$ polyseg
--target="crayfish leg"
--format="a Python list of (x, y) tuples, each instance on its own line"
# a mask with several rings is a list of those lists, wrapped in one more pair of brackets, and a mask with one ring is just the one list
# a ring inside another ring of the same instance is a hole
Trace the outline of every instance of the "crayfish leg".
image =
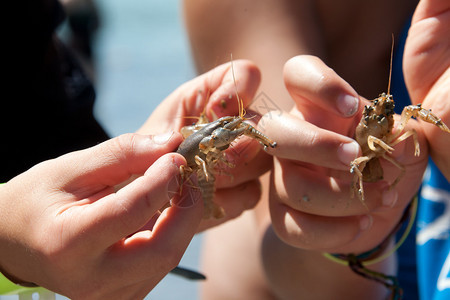
[(428, 110), (421, 108), (418, 113), (418, 117), (422, 120), (429, 123), (433, 124), (438, 127), (442, 130), (446, 132), (450, 133), (450, 129), (447, 126), (441, 119), (431, 112), (431, 110)]
[(350, 190), (350, 194), (351, 198), (355, 198), (355, 193), (358, 193), (359, 198), (364, 206), (368, 209), (364, 195), (364, 186), (363, 184), (364, 180), (364, 176), (363, 172), (366, 167), (368, 162), (375, 158), (375, 153), (373, 152), (368, 155), (359, 157), (354, 160), (350, 163), (350, 171), (353, 175), (353, 178)]
[(376, 151), (379, 150), (375, 147), (375, 143), (376, 144), (383, 148), (386, 152), (391, 153), (395, 149), (393, 148), (387, 144), (382, 140), (374, 136), (370, 135), (369, 135), (367, 139), (367, 142), (369, 147), (372, 151)]
[(446, 124), (442, 120), (429, 110), (422, 108), (420, 103), (417, 105), (410, 105), (405, 107), (402, 112), (400, 124), (397, 129), (399, 134), (405, 127), (410, 118), (418, 118), (428, 123), (433, 124), (438, 127), (442, 130), (446, 132), (450, 133), (450, 130)]
[[(359, 157), (352, 161), (351, 163), (351, 167), (350, 171), (353, 175), (354, 174), (351, 186), (351, 198), (355, 198), (355, 192), (357, 192), (361, 201), (363, 205), (367, 208), (367, 206), (365, 202), (364, 194), (363, 181), (363, 175), (362, 171), (363, 171), (368, 161), (369, 161), (374, 157), (368, 156), (362, 156), (364, 157)], [(359, 185), (359, 188), (356, 186)]]
[(399, 136), (406, 126), (407, 122), (412, 118), (417, 116), (420, 109), (421, 110), (422, 109), (420, 105), (410, 105), (405, 107), (404, 107), (403, 111), (402, 111), (400, 123), (397, 127), (396, 129), (396, 133), (394, 136), (395, 138)]
[(202, 169), (205, 179), (208, 183), (209, 178), (209, 174), (207, 170), (206, 163), (204, 160), (197, 155), (196, 154), (195, 159), (196, 163), (203, 168)]
[(192, 186), (192, 183), (189, 177), (192, 173), (193, 169), (187, 166), (182, 165), (179, 167), (180, 175), (180, 183), (179, 194), (181, 197), (182, 193), (182, 189), (185, 182), (190, 182)]
[(412, 136), (414, 141), (415, 151), (415, 156), (419, 156), (420, 154), (420, 145), (418, 141), (418, 139), (417, 132), (413, 129), (406, 132), (400, 136), (394, 141), (391, 144), (391, 146), (394, 146), (400, 142), (405, 140), (409, 137)]
[(181, 181), (180, 183), (179, 194), (181, 197), (182, 193), (182, 189), (184, 182), (187, 177), (187, 175), (186, 166), (182, 165), (179, 168)]

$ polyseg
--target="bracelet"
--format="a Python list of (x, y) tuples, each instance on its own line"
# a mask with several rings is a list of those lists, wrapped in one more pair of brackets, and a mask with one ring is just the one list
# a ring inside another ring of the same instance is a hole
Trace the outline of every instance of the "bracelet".
[[(417, 212), (418, 198), (419, 197), (415, 196), (412, 201), (406, 209), (401, 219), (398, 224), (381, 244), (370, 250), (366, 252), (362, 253), (358, 255), (352, 254), (342, 254), (322, 253), (325, 257), (339, 264), (348, 265), (349, 263), (346, 257), (350, 255), (354, 256), (357, 259), (362, 262), (362, 264), (366, 266), (374, 264), (382, 261), (390, 256), (397, 251), (399, 247), (403, 244), (410, 232), (413, 226)], [(385, 250), (389, 242), (390, 237), (399, 229), (401, 225), (408, 217), (410, 215), (409, 221), (407, 227), (401, 237), (392, 249), (383, 255), (376, 257)]]
[[(412, 228), (417, 214), (418, 196), (416, 195), (405, 210), (400, 221), (387, 237), (376, 247), (366, 252), (357, 255), (352, 253), (348, 254), (340, 254), (322, 253), (326, 258), (342, 265), (348, 265), (352, 271), (363, 277), (376, 281), (384, 285), (392, 291), (391, 299), (401, 299), (403, 292), (399, 285), (398, 280), (395, 276), (390, 276), (382, 273), (367, 269), (366, 266), (381, 262), (397, 251), (400, 246), (404, 243)], [(409, 216), (409, 221), (406, 228), (401, 237), (392, 249), (382, 255), (379, 255), (386, 250), (391, 238), (399, 229)]]

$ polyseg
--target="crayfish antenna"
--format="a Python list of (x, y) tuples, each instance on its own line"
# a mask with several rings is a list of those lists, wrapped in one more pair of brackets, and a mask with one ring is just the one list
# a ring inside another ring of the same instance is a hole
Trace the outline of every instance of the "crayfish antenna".
[(230, 59), (232, 75), (233, 80), (235, 88), (235, 92), (238, 103), (239, 111), (239, 117), (244, 118), (244, 117), (246, 113), (242, 99), (239, 96), (237, 88), (236, 80), (234, 70), (233, 60), (232, 53), (230, 55)]
[(393, 60), (394, 44), (395, 38), (394, 40), (394, 35), (392, 32), (392, 40), (391, 51), (390, 62), (389, 79), (388, 84), (387, 95), (390, 95), (391, 82), (392, 76)]

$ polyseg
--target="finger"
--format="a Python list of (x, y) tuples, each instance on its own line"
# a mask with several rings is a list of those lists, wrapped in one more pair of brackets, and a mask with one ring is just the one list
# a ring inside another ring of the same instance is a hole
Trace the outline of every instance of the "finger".
[(221, 189), (216, 192), (214, 201), (220, 206), (224, 208), (227, 217), (231, 219), (235, 218), (241, 214), (245, 210), (253, 208), (259, 200), (261, 193), (261, 186), (259, 180), (253, 180), (236, 186), (232, 188)]
[(201, 194), (197, 188), (186, 185), (183, 188), (182, 195), (177, 198), (172, 206), (164, 210), (158, 219), (152, 231), (139, 232), (124, 241), (119, 250), (114, 255), (120, 254), (121, 260), (116, 263), (122, 265), (127, 261), (125, 270), (131, 278), (140, 279), (158, 277), (159, 273), (161, 278), (177, 265), (190, 242), (197, 230), (203, 215), (203, 203), (201, 200)]
[(360, 199), (359, 195), (357, 190), (352, 191), (352, 185), (350, 173), (346, 171), (341, 175), (342, 179), (337, 176), (333, 177), (328, 176), (320, 170), (313, 169), (309, 166), (297, 165), (283, 159), (276, 159), (274, 165), (274, 178), (273, 187), (270, 192), (270, 197), (283, 204), (292, 208), (292, 209), (315, 215), (338, 217), (366, 214), (373, 210), (382, 206), (385, 193), (389, 191), (389, 186), (386, 182), (368, 183), (364, 185), (365, 189), (365, 200)]
[(151, 286), (155, 285), (172, 269), (177, 265), (196, 231), (203, 215), (203, 203), (201, 200), (201, 195), (196, 188), (187, 185), (183, 186), (182, 195), (177, 197), (174, 201), (177, 205), (173, 205), (162, 212), (152, 230), (148, 230), (140, 231), (111, 247), (109, 252), (107, 252), (103, 262), (102, 270), (107, 274), (115, 273), (120, 274), (119, 279), (122, 285), (124, 277), (128, 282), (142, 283), (146, 282)]
[(329, 249), (338, 248), (353, 241), (359, 235), (361, 231), (366, 230), (366, 226), (370, 226), (370, 217), (364, 216), (336, 217), (327, 217), (312, 215), (295, 210), (276, 201), (270, 201), (270, 208), (273, 228), (279, 237), (286, 243), (292, 246), (301, 248), (327, 251)]
[(244, 100), (244, 108), (249, 104), (260, 82), (260, 73), (258, 68), (251, 61), (241, 60), (233, 61), (233, 66), (234, 74), (231, 67), (231, 63), (225, 63), (200, 76), (182, 85), (166, 98), (155, 110), (152, 115), (138, 131), (142, 133), (152, 132), (164, 130), (178, 130), (182, 127), (191, 124), (201, 113), (205, 111), (208, 117), (212, 121), (212, 110), (217, 116), (232, 115), (237, 115), (239, 108), (236, 93)]
[(252, 100), (259, 86), (261, 78), (261, 74), (258, 68), (252, 62), (245, 60), (237, 60), (223, 65), (228, 66), (223, 76), (220, 86), (212, 92), (211, 96), (207, 105), (207, 113), (211, 110), (219, 117), (224, 116), (228, 116), (239, 115), (240, 111), (240, 101), (242, 101), (244, 108), (248, 106)]
[[(227, 63), (225, 63), (215, 68), (195, 79), (197, 86), (201, 86), (202, 98), (195, 97), (195, 104), (191, 102), (191, 106), (196, 108), (190, 112), (197, 116), (205, 110), (209, 118), (213, 117), (210, 114), (212, 110), (218, 117), (228, 115), (236, 115), (239, 111), (239, 103), (237, 97), (244, 102), (244, 107), (246, 107), (252, 99), (259, 85), (261, 77), (260, 71), (255, 64), (247, 60), (238, 60)], [(189, 111), (189, 107), (186, 107), (186, 111)]]
[(272, 226), (279, 237), (287, 244), (299, 248), (336, 253), (361, 253), (373, 248), (381, 243), (392, 231), (396, 224), (398, 224), (402, 211), (397, 209), (387, 214), (386, 212), (375, 212), (370, 214), (345, 217), (331, 217), (317, 216), (294, 210), (282, 204), (270, 201), (270, 205), (272, 221)]
[(113, 244), (119, 240), (137, 231), (143, 226), (150, 221), (152, 217), (163, 205), (169, 201), (174, 191), (178, 191), (180, 182), (179, 173), (179, 167), (186, 164), (185, 160), (182, 156), (172, 153), (164, 155), (160, 158), (146, 171), (144, 175), (138, 178), (115, 193), (113, 193), (89, 205), (80, 207), (83, 211), (78, 211), (79, 214), (76, 227), (87, 240), (92, 240), (100, 247)]
[(415, 12), (414, 15), (414, 20), (413, 18), (414, 23), (420, 21), (420, 20), (428, 17), (432, 17), (440, 14), (450, 9), (450, 5), (448, 1), (442, 0), (427, 0), (425, 1), (421, 1), (417, 7)]
[(255, 179), (267, 171), (272, 167), (272, 157), (270, 156), (262, 150), (262, 146), (257, 142), (250, 138), (246, 137), (242, 137), (225, 152), (225, 159), (229, 165), (221, 164), (217, 167), (216, 186), (218, 188), (226, 188), (235, 186), (251, 180)]
[(347, 133), (357, 119), (348, 117), (355, 116), (356, 112), (362, 109), (362, 104), (360, 103), (358, 95), (354, 89), (318, 58), (313, 56), (302, 55), (290, 59), (286, 64), (284, 70), (284, 78), (286, 86), (296, 104), (297, 108), (304, 114), (306, 120), (321, 127), (329, 129), (333, 128), (335, 132)]
[(358, 94), (353, 88), (322, 61), (318, 57), (306, 55), (301, 55), (291, 59), (285, 64), (284, 71), (284, 77), (286, 86), (293, 97), (297, 104), (308, 101), (340, 117), (348, 117), (352, 116), (356, 113), (360, 106)]
[(175, 150), (182, 140), (180, 133), (170, 132), (157, 136), (145, 136), (134, 134), (126, 134), (107, 141), (91, 148), (68, 154), (57, 159), (61, 166), (54, 170), (60, 172), (61, 176), (57, 177), (65, 181), (60, 183), (67, 192), (76, 194), (80, 198), (89, 196), (107, 187), (111, 187), (128, 179), (131, 175), (138, 174), (143, 174), (154, 161), (164, 154)]
[(433, 15), (432, 10), (425, 8), (427, 1), (422, 1), (415, 13), (414, 19), (418, 19), (411, 25), (406, 43), (404, 56), (405, 76), (405, 81), (410, 92), (412, 103), (422, 103), (429, 92), (439, 86), (438, 91), (442, 88), (446, 89), (440, 97), (447, 99), (448, 91), (448, 84), (445, 84), (445, 77), (445, 73), (448, 73), (448, 68), (450, 64), (449, 51), (450, 43), (447, 38), (450, 19), (447, 14)]
[(277, 147), (266, 149), (269, 154), (282, 158), (291, 159), (296, 161), (305, 162), (334, 169), (343, 170), (349, 170), (351, 161), (358, 157), (360, 152), (360, 148), (356, 141), (345, 136), (318, 127), (310, 123), (301, 120), (289, 114), (284, 113), (280, 115), (271, 114), (270, 117), (263, 116), (263, 120), (265, 120), (264, 133), (268, 136), (273, 137), (277, 143)]
[(261, 186), (259, 180), (254, 180), (234, 186), (233, 188), (218, 189), (214, 196), (214, 202), (225, 210), (225, 217), (218, 219), (213, 219), (203, 220), (199, 228), (199, 232), (203, 231), (210, 228), (226, 222), (239, 216), (246, 210), (252, 209), (256, 205), (260, 198), (261, 194)]

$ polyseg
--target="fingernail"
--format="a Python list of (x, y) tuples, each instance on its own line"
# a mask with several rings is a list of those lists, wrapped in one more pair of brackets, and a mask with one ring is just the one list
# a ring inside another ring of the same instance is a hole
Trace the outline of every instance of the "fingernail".
[(197, 181), (195, 176), (191, 176), (190, 182), (186, 182), (182, 185), (181, 196), (178, 192), (171, 200), (171, 205), (181, 208), (189, 208), (193, 206), (202, 199), (201, 191), (198, 187)]
[(359, 154), (360, 148), (359, 144), (355, 141), (348, 143), (342, 143), (339, 147), (337, 151), (337, 155), (339, 159), (344, 165), (349, 166), (352, 161), (357, 158)]
[(174, 133), (175, 132), (171, 131), (165, 133), (153, 136), (153, 140), (156, 144), (161, 145), (166, 144), (170, 139)]
[(337, 102), (338, 109), (345, 117), (349, 117), (355, 114), (358, 109), (359, 100), (358, 98), (348, 94), (343, 94), (338, 97)]
[(395, 188), (389, 188), (383, 192), (382, 195), (382, 202), (383, 206), (390, 208), (392, 208), (397, 202), (398, 198), (398, 194)]
[(365, 231), (372, 227), (373, 219), (370, 215), (365, 215), (360, 218), (360, 229), (361, 231)]

